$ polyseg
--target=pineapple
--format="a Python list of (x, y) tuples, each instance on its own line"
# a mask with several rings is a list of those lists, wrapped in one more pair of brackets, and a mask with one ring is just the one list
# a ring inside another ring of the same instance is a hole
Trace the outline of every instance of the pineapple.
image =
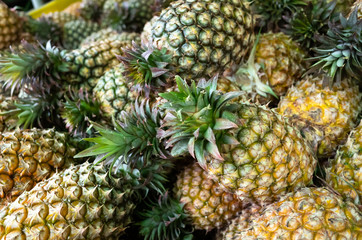
[(66, 134), (58, 132), (53, 129), (47, 129), (43, 130), (34, 128), (30, 130), (22, 130), (8, 131), (0, 133), (0, 148), (1, 154), (0, 163), (1, 167), (0, 176), (0, 206), (3, 207), (9, 201), (14, 201), (23, 191), (28, 191), (33, 188), (35, 184), (51, 176), (56, 172), (69, 166), (75, 162), (73, 158), (76, 153), (77, 147), (77, 143)]
[(68, 22), (64, 25), (63, 32), (63, 44), (66, 49), (74, 49), (78, 48), (83, 40), (87, 37), (93, 33), (98, 31), (100, 27), (99, 24), (92, 22), (81, 20), (77, 20)]
[(362, 120), (358, 127), (354, 129), (348, 139), (346, 144), (342, 146), (338, 149), (336, 157), (330, 162), (331, 167), (327, 169), (327, 181), (332, 187), (346, 198), (348, 198), (356, 202), (356, 204), (361, 204), (362, 192), (362, 148)]
[(72, 21), (78, 20), (80, 18), (72, 14), (70, 14), (66, 12), (51, 12), (53, 13), (49, 13), (42, 16), (42, 18), (47, 19), (45, 20), (51, 21), (58, 25), (59, 27), (63, 28), (66, 23)]
[(153, 16), (151, 20), (150, 20), (146, 23), (145, 24), (143, 30), (141, 34), (141, 39), (143, 43), (148, 44), (149, 44), (149, 42), (153, 40), (151, 39), (152, 35), (152, 25), (156, 22), (159, 17), (160, 16), (154, 15), (156, 16)]
[(222, 187), (216, 182), (209, 178), (205, 170), (200, 167), (198, 163), (193, 163), (185, 168), (178, 176), (175, 188), (176, 195), (184, 206), (184, 210), (189, 216), (195, 229), (201, 229), (209, 231), (215, 228), (220, 228), (233, 218), (235, 217), (238, 212), (242, 210), (243, 204), (237, 199), (235, 195), (224, 191)]
[(71, 4), (66, 8), (61, 12), (63, 12), (68, 13), (74, 15), (78, 17), (80, 17), (80, 10), (82, 2), (80, 1), (76, 2), (75, 2)]
[(102, 14), (103, 5), (106, 0), (82, 0), (82, 2), (80, 4), (79, 10), (79, 14), (82, 18), (86, 20), (97, 21), (101, 18), (100, 17)]
[[(339, 239), (354, 240), (362, 238), (362, 214), (358, 208), (352, 202), (344, 202), (341, 197), (326, 189), (322, 188), (303, 188), (295, 192), (286, 195), (276, 202), (262, 209), (259, 214), (254, 214), (249, 217), (241, 216), (242, 221), (236, 220), (222, 232), (222, 237), (218, 240), (247, 240), (256, 239), (260, 240), (277, 239)], [(240, 222), (246, 227), (236, 226)]]
[(111, 28), (107, 28), (93, 33), (86, 38), (82, 41), (80, 46), (83, 47), (93, 42), (95, 42), (106, 38), (109, 39), (117, 40), (125, 42), (129, 41), (129, 45), (131, 45), (132, 41), (133, 41), (138, 44), (141, 42), (139, 33), (131, 32), (125, 32), (119, 33)]
[(0, 26), (0, 50), (8, 48), (11, 45), (15, 44), (21, 40), (21, 35), (22, 31), (23, 21), (20, 17), (16, 12), (9, 9), (6, 4), (1, 1), (0, 2), (0, 17), (1, 21)]
[(300, 78), (305, 68), (305, 64), (303, 60), (305, 56), (303, 52), (298, 45), (288, 36), (282, 33), (272, 33), (261, 34), (259, 41), (256, 42), (247, 63), (239, 68), (237, 72), (229, 78), (250, 96), (248, 97), (256, 102), (264, 104), (271, 101), (275, 101), (279, 97), (284, 95), (292, 84)]
[[(109, 167), (104, 165), (95, 165), (86, 163), (81, 165), (72, 166), (60, 172), (56, 173), (50, 178), (37, 184), (32, 190), (23, 193), (14, 201), (0, 211), (0, 236), (4, 239), (33, 239), (37, 238), (48, 239), (107, 239), (118, 239), (131, 221), (131, 215), (136, 205), (142, 198), (142, 190), (146, 190), (144, 185), (150, 182), (150, 188), (160, 191), (157, 187), (157, 180), (151, 180), (151, 174), (156, 176), (158, 168), (148, 167), (147, 171), (139, 166), (133, 169), (125, 165), (118, 165), (116, 171), (108, 172)], [(23, 213), (21, 218), (18, 218), (19, 213)]]
[(162, 11), (159, 18), (153, 23), (151, 33), (151, 41), (155, 47), (159, 48), (166, 47), (173, 56), (172, 61), (175, 73), (179, 74), (183, 77), (190, 79), (208, 78), (213, 76), (217, 73), (221, 73), (234, 63), (238, 64), (247, 53), (254, 39), (253, 26), (253, 18), (249, 10), (249, 3), (245, 1), (235, 1), (189, 0), (173, 1), (168, 7)]
[(330, 87), (325, 87), (323, 76), (318, 77), (306, 76), (303, 80), (299, 82), (293, 87), (289, 89), (287, 94), (280, 102), (278, 108), (278, 112), (283, 115), (292, 119), (296, 124), (304, 133), (313, 142), (317, 145), (317, 153), (319, 157), (332, 157), (338, 145), (343, 144), (347, 138), (349, 132), (354, 126), (362, 106), (361, 95), (358, 88), (353, 81), (348, 81), (336, 82)]
[(360, 19), (362, 18), (362, 1), (360, 0), (355, 0), (355, 1), (351, 9), (351, 12), (348, 14), (351, 15), (354, 10), (357, 9), (357, 18)]
[(161, 93), (161, 97), (168, 101), (161, 106), (169, 111), (163, 125), (163, 129), (159, 131), (159, 136), (167, 141), (166, 147), (172, 147), (171, 154), (177, 156), (189, 153), (196, 158), (202, 167), (206, 170), (207, 174), (229, 192), (234, 193), (243, 202), (255, 202), (262, 205), (272, 202), (281, 195), (310, 183), (317, 161), (308, 143), (294, 127), (283, 117), (277, 113), (265, 107), (243, 103), (228, 106), (227, 101), (241, 94), (237, 92), (231, 92), (224, 94), (219, 94), (216, 90), (216, 80), (206, 83), (202, 81), (196, 86), (193, 81), (189, 87), (181, 78), (176, 77), (176, 81), (179, 87), (179, 92)]

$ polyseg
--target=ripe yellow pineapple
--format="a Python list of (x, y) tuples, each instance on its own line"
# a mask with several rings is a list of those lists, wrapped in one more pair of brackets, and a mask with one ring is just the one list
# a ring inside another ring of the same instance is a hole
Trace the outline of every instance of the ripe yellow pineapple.
[(6, 4), (1, 1), (0, 2), (0, 20), (1, 18), (0, 25), (0, 50), (8, 48), (11, 45), (21, 40), (22, 29), (23, 21), (14, 11), (10, 10)]
[(271, 96), (278, 97), (283, 96), (287, 91), (301, 76), (305, 69), (305, 63), (303, 60), (305, 55), (299, 45), (288, 36), (283, 33), (274, 33), (270, 32), (261, 35), (256, 43), (247, 63), (241, 66), (234, 75), (229, 78), (250, 96), (248, 97), (256, 102), (264, 104), (277, 99)]
[(344, 202), (341, 197), (326, 189), (322, 188), (304, 188), (286, 195), (276, 202), (262, 209), (259, 214), (254, 214), (249, 217), (241, 216), (245, 227), (236, 226), (240, 221), (236, 220), (222, 232), (222, 236), (217, 240), (246, 240), (293, 239), (335, 239), (356, 240), (362, 238), (362, 214), (356, 205), (350, 202)]
[(290, 125), (287, 119), (275, 112), (262, 106), (239, 103), (229, 107), (226, 102), (241, 94), (230, 92), (222, 95), (216, 92), (216, 80), (206, 83), (201, 81), (197, 87), (193, 81), (189, 87), (184, 80), (176, 76), (176, 81), (179, 87), (179, 92), (163, 93), (159, 94), (168, 101), (162, 107), (168, 110), (168, 116), (164, 123), (165, 131), (158, 134), (162, 138), (166, 138), (168, 147), (172, 147), (171, 153), (176, 156), (189, 153), (197, 159), (208, 175), (228, 191), (235, 194), (242, 202), (255, 202), (262, 205), (272, 202), (280, 196), (301, 186), (305, 186), (311, 182), (313, 173), (317, 162), (312, 150), (299, 131)]
[(224, 191), (222, 187), (218, 183), (211, 180), (205, 171), (200, 167), (198, 163), (193, 163), (192, 165), (188, 166), (182, 171), (178, 177), (175, 189), (176, 195), (180, 200), (181, 203), (185, 204), (184, 208), (186, 213), (190, 216), (192, 223), (196, 229), (201, 229), (209, 231), (215, 228), (220, 228), (233, 218), (235, 217), (238, 212), (242, 210), (243, 206), (241, 202), (237, 199), (235, 195)]
[(332, 187), (346, 198), (352, 199), (354, 201), (358, 204), (361, 204), (362, 194), (362, 120), (358, 127), (354, 129), (348, 139), (346, 144), (340, 147), (337, 152), (336, 156), (330, 163), (330, 167), (327, 171), (327, 181)]
[(0, 196), (1, 200), (0, 202), (1, 208), (8, 201), (14, 201), (23, 191), (28, 191), (33, 188), (35, 184), (53, 175), (55, 172), (67, 167), (74, 162), (73, 157), (77, 151), (75, 142), (66, 134), (58, 132), (53, 129), (43, 130), (35, 129), (29, 130), (21, 130), (9, 131), (0, 133)]
[(329, 157), (333, 155), (338, 145), (343, 144), (347, 138), (348, 134), (354, 126), (357, 119), (358, 114), (362, 107), (361, 100), (361, 94), (357, 86), (351, 81), (345, 80), (339, 83), (333, 83), (332, 87), (325, 86), (323, 77), (318, 77), (306, 76), (303, 80), (299, 82), (293, 87), (289, 89), (287, 95), (281, 99), (278, 108), (278, 112), (289, 118), (303, 131), (306, 136), (317, 145), (317, 152), (319, 157)]
[(83, 1), (77, 1), (79, 2), (75, 2), (71, 4), (65, 9), (64, 8), (63, 12), (68, 13), (74, 15), (78, 17), (80, 16), (80, 9), (82, 2)]

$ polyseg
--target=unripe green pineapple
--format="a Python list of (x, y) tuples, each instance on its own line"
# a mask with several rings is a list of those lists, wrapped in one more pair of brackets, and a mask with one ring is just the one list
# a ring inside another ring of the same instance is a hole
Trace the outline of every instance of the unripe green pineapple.
[(253, 26), (253, 16), (250, 14), (248, 2), (239, 0), (225, 0), (221, 1), (203, 0), (182, 0), (173, 2), (165, 9), (161, 12), (160, 17), (152, 24), (152, 41), (155, 46), (159, 48), (166, 47), (173, 56), (172, 61), (174, 72), (188, 79), (212, 78), (216, 73), (221, 73), (234, 63), (240, 63), (241, 59), (247, 54), (252, 45), (254, 39)]
[(63, 44), (66, 49), (74, 49), (78, 48), (83, 40), (87, 37), (93, 33), (98, 31), (100, 28), (99, 24), (93, 22), (81, 20), (74, 20), (76, 21), (71, 21), (65, 24), (63, 30)]

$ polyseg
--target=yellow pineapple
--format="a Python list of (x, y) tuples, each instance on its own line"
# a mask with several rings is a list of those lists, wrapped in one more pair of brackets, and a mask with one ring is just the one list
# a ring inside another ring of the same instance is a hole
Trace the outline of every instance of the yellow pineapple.
[(351, 199), (357, 203), (357, 204), (361, 204), (362, 192), (362, 120), (358, 127), (354, 129), (348, 139), (346, 144), (340, 147), (337, 152), (336, 156), (330, 163), (331, 167), (327, 169), (327, 181), (334, 189), (340, 193), (345, 197)]
[(0, 25), (0, 50), (8, 48), (11, 45), (20, 41), (21, 39), (23, 20), (19, 17), (15, 11), (10, 10), (6, 4), (1, 1), (0, 2), (0, 20), (1, 18)]
[(282, 98), (278, 107), (278, 112), (291, 119), (317, 146), (317, 152), (319, 157), (329, 157), (333, 155), (338, 145), (342, 144), (346, 141), (348, 134), (354, 126), (357, 119), (358, 114), (362, 107), (361, 102), (361, 95), (357, 86), (351, 81), (346, 80), (334, 83), (331, 87), (325, 86), (323, 77), (318, 77), (306, 76), (303, 80), (299, 82), (293, 87), (289, 89), (285, 97)]

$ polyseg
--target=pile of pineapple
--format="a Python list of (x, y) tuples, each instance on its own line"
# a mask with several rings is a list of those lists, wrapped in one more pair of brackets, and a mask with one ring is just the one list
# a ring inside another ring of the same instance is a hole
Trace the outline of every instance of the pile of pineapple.
[(0, 105), (0, 239), (214, 239), (218, 240), (281, 239), (340, 239), (359, 240), (362, 236), (362, 0), (337, 0), (82, 0), (59, 12), (48, 13), (35, 20), (24, 12), (10, 9), (0, 0)]

